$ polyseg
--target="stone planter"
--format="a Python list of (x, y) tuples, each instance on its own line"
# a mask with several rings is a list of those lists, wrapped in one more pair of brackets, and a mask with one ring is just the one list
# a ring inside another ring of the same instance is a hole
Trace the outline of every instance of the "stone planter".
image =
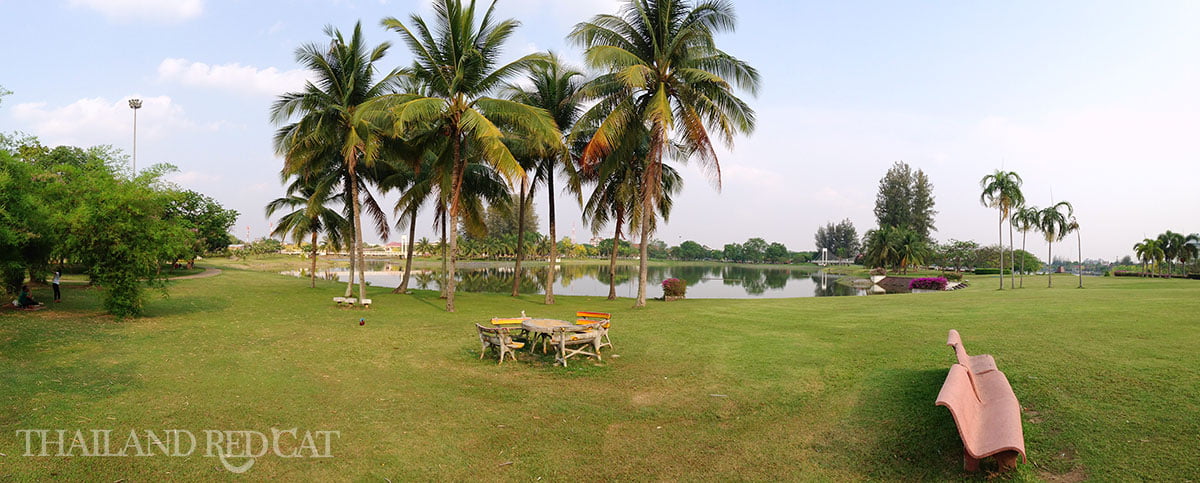
[(664, 296), (664, 301), (668, 302), (680, 300), (683, 300), (687, 297), (682, 295), (680, 296)]
[(931, 293), (940, 292), (943, 290), (922, 289), (917, 289), (913, 288), (915, 289), (911, 289), (911, 293)]
[(877, 284), (881, 281), (886, 278), (886, 275), (872, 275), (870, 278), (872, 282), (873, 283)]

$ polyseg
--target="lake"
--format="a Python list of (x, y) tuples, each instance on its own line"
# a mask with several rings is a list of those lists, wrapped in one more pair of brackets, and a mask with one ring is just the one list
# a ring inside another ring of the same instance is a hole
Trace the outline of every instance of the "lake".
[[(661, 281), (671, 277), (687, 281), (687, 298), (784, 298), (867, 295), (867, 290), (836, 283), (838, 276), (819, 271), (792, 267), (753, 267), (705, 264), (698, 265), (649, 266), (647, 296), (653, 298), (663, 296)], [(554, 292), (558, 295), (608, 296), (609, 269), (607, 264), (568, 264), (559, 266)], [(458, 271), (458, 290), (470, 292), (511, 293), (514, 269), (510, 266), (496, 266), (489, 262), (486, 267), (474, 266), (473, 262), (462, 262)], [(394, 287), (400, 285), (404, 262), (367, 260), (366, 280), (373, 286)], [(617, 265), (616, 276), (616, 290), (619, 297), (634, 298), (637, 294), (637, 265)], [(544, 293), (546, 267), (523, 268), (521, 292), (529, 294)], [(414, 269), (409, 286), (413, 289), (440, 290), (438, 271)], [(336, 268), (318, 272), (318, 278), (346, 282), (347, 268)], [(291, 276), (308, 277), (307, 270), (282, 272)]]

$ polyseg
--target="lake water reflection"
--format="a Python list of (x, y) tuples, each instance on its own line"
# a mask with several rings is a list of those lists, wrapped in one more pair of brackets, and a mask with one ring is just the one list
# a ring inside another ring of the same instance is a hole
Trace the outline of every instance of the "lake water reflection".
[[(668, 278), (680, 278), (688, 283), (687, 298), (783, 298), (866, 295), (866, 290), (835, 283), (839, 277), (810, 269), (782, 267), (753, 267), (721, 265), (648, 266), (648, 297), (662, 297), (661, 281)], [(562, 295), (606, 296), (608, 292), (609, 269), (607, 265), (589, 264), (566, 264), (559, 267), (554, 293)], [(458, 291), (509, 293), (512, 287), (513, 267), (472, 267), (470, 261), (458, 270)], [(367, 261), (366, 280), (374, 286), (397, 287), (401, 280), (403, 262)], [(616, 290), (619, 297), (637, 297), (637, 265), (618, 265), (616, 272)], [(523, 269), (521, 293), (543, 293), (546, 274), (545, 266)], [(409, 288), (435, 290), (440, 289), (438, 272), (427, 270), (414, 270)], [(348, 270), (343, 268), (318, 272), (318, 278), (345, 282)], [(284, 272), (289, 275), (307, 277), (307, 270)]]

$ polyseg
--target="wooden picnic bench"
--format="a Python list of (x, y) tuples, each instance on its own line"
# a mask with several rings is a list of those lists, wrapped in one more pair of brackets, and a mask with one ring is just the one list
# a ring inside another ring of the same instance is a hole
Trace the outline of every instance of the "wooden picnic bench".
[(994, 456), (1000, 468), (1005, 470), (1015, 468), (1018, 454), (1024, 460), (1026, 455), (1024, 444), (1020, 405), (1004, 373), (998, 370), (992, 356), (967, 356), (958, 332), (951, 329), (948, 344), (954, 347), (958, 363), (952, 365), (936, 401), (936, 405), (946, 407), (951, 413), (963, 443), (964, 469), (968, 471), (978, 471), (980, 459)]
[(576, 323), (582, 325), (594, 324), (601, 321), (596, 330), (601, 331), (599, 344), (596, 348), (598, 352), (600, 348), (613, 346), (609, 338), (608, 331), (611, 325), (611, 314), (607, 313), (583, 311), (578, 311), (576, 314), (577, 319)]

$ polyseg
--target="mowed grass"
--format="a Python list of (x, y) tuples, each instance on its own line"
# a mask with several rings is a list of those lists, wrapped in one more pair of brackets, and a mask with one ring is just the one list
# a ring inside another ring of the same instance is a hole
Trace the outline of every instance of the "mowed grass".
[[(961, 446), (948, 410), (933, 405), (953, 356), (944, 344), (947, 329), (958, 328), (970, 353), (992, 353), (1022, 402), (1029, 461), (1014, 474), (1017, 479), (1184, 480), (1200, 475), (1200, 374), (1195, 353), (1200, 344), (1200, 281), (1088, 278), (1082, 291), (1069, 276), (1056, 277), (1054, 289), (1045, 289), (1046, 277), (1025, 277), (1025, 289), (996, 291), (994, 278), (976, 279), (969, 289), (950, 293), (796, 299), (651, 301), (647, 309), (631, 310), (632, 300), (558, 296), (558, 305), (542, 306), (540, 295), (458, 294), (458, 313), (448, 314), (433, 291), (393, 296), (387, 287), (371, 288), (375, 306), (368, 310), (335, 308), (330, 301), (345, 285), (293, 278), (228, 268), (219, 277), (172, 282), (169, 299), (152, 299), (145, 318), (117, 321), (100, 314), (97, 293), (81, 287), (64, 286), (64, 302), (38, 312), (0, 312), (0, 454), (0, 481), (54, 478), (141, 481), (161, 479), (406, 480), (608, 480), (764, 480), (961, 479)], [(199, 450), (192, 457), (25, 457), (20, 428), (113, 430), (115, 436), (148, 429), (253, 430), (269, 434), (271, 428), (340, 431), (329, 459), (261, 457), (245, 476), (233, 475)], [(600, 363), (573, 359), (569, 368), (553, 367), (551, 357), (525, 353), (499, 367), (493, 354), (480, 361), (474, 323), (523, 311), (532, 316), (570, 319), (576, 309), (613, 312), (613, 348)]]

